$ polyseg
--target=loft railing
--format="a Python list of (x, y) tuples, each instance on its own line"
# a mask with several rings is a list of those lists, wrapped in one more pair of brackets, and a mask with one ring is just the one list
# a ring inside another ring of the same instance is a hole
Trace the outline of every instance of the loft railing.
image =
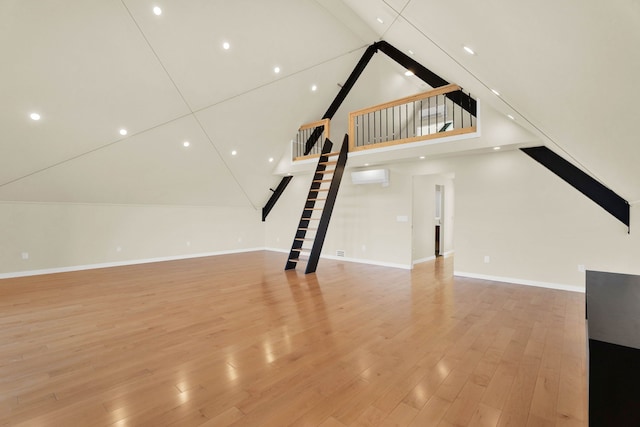
[[(464, 93), (459, 86), (451, 84), (433, 90), (353, 112), (349, 116), (349, 136), (350, 146), (349, 151), (356, 151), (399, 144), (403, 144), (443, 137), (475, 132), (477, 119), (471, 111), (475, 113), (474, 108), (470, 108), (472, 99), (470, 94)], [(460, 102), (453, 102), (449, 97), (455, 95)]]
[[(293, 160), (298, 160), (317, 157), (321, 154), (323, 141), (330, 137), (330, 119), (325, 119), (314, 122), (303, 125), (299, 128), (295, 141), (292, 142), (292, 156)], [(313, 144), (311, 150), (306, 154), (304, 153), (309, 142)]]

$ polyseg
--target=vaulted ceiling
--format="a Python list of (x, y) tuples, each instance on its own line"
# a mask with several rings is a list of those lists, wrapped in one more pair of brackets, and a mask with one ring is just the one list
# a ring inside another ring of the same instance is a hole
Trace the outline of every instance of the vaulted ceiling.
[[(498, 143), (527, 144), (540, 141), (585, 169), (629, 200), (640, 200), (640, 169), (634, 166), (640, 152), (634, 139), (634, 105), (640, 91), (633, 78), (639, 74), (640, 9), (635, 1), (608, 3), (587, 1), (515, 3), (506, 0), (449, 2), (426, 0), (190, 0), (149, 0), (59, 1), (0, 0), (0, 50), (4, 55), (0, 77), (0, 201), (16, 201), (235, 206), (262, 206), (276, 180), (276, 166), (300, 124), (320, 119), (368, 45), (382, 37), (446, 79), (459, 84), (483, 101), (483, 137), (466, 149), (482, 149)], [(405, 77), (398, 65), (378, 53), (336, 116), (336, 130), (344, 132), (347, 111), (425, 90), (425, 85), (414, 77)], [(466, 44), (477, 52), (471, 56), (462, 49)], [(42, 117), (36, 122), (29, 117), (34, 111)]]

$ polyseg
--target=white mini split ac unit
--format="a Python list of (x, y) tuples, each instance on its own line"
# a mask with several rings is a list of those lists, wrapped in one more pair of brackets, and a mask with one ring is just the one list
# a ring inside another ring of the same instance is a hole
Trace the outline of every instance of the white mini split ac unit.
[(362, 184), (382, 184), (383, 186), (387, 186), (389, 182), (389, 173), (388, 169), (374, 169), (372, 170), (368, 170), (352, 171), (351, 173), (352, 183), (357, 185)]

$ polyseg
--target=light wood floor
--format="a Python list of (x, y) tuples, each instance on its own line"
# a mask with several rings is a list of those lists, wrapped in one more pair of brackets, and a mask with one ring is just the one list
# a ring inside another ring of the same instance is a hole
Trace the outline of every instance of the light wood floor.
[(0, 425), (51, 426), (307, 426), (541, 426), (586, 426), (586, 350), (583, 294), (452, 277), (452, 259), (421, 264), (413, 271), (321, 260), (316, 276), (282, 270), (287, 254), (258, 252), (0, 281)]

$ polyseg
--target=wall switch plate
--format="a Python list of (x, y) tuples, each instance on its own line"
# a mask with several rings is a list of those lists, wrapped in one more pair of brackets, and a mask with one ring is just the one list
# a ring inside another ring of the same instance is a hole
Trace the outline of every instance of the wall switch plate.
[(29, 258), (29, 253), (27, 252), (22, 252), (21, 254), (21, 258), (24, 260), (28, 260)]
[(581, 264), (578, 265), (578, 271), (580, 272), (584, 272), (582, 273), (586, 272), (586, 270), (585, 265)]
[(484, 263), (490, 263), (490, 256), (486, 255), (484, 257)]

